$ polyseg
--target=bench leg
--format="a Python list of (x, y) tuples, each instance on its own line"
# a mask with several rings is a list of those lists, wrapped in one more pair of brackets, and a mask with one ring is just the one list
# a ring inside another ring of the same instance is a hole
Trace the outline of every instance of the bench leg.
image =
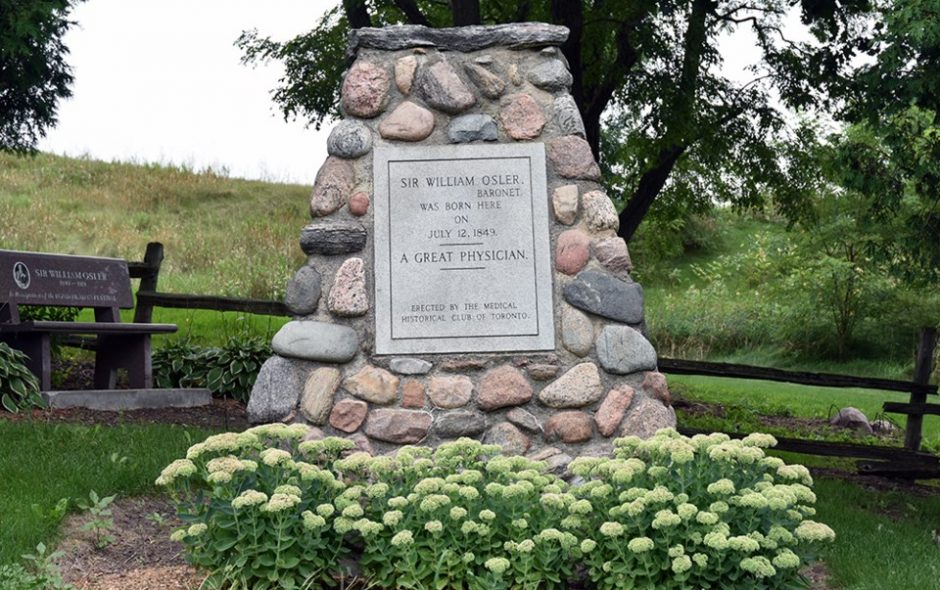
[(95, 375), (95, 387), (101, 389), (113, 389), (116, 384), (116, 369), (121, 368), (127, 369), (130, 387), (136, 389), (143, 389), (152, 388), (151, 338), (149, 334), (137, 334), (132, 336), (124, 335), (99, 335), (96, 354)]
[(47, 333), (24, 333), (4, 335), (0, 336), (0, 341), (5, 342), (13, 348), (21, 351), (29, 357), (26, 366), (38, 379), (41, 391), (47, 391), (51, 389), (51, 336)]

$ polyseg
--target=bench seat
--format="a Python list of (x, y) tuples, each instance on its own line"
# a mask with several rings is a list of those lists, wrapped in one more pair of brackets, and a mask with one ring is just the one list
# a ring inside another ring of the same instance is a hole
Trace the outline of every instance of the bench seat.
[(111, 334), (116, 335), (171, 333), (178, 331), (178, 326), (171, 324), (151, 324), (100, 322), (33, 321), (26, 321), (18, 324), (0, 324), (0, 333), (33, 333), (37, 332), (83, 334)]

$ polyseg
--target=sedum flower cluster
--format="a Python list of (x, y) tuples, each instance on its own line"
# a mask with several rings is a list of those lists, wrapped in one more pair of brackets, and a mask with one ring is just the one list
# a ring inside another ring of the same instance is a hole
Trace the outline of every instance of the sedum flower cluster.
[(465, 438), (431, 448), (405, 446), (393, 455), (376, 457), (352, 451), (350, 441), (334, 438), (303, 442), (307, 427), (275, 424), (210, 437), (164, 469), (156, 483), (167, 487), (186, 526), (173, 533), (173, 538), (183, 543), (191, 560), (213, 572), (212, 582), (222, 587), (281, 588), (330, 588), (341, 573), (340, 558), (351, 552), (358, 553), (358, 566), (375, 588), (497, 590), (563, 588), (584, 570), (596, 589), (608, 590), (623, 588), (760, 590), (791, 587), (810, 545), (833, 539), (832, 529), (814, 520), (812, 480), (807, 469), (764, 455), (777, 441), (764, 434), (737, 440), (718, 434), (688, 438), (666, 429), (645, 441), (631, 437), (616, 440), (613, 458), (585, 457), (572, 462), (573, 484), (547, 472), (545, 463), (500, 455), (501, 448)]
[(590, 578), (598, 589), (645, 587), (687, 589), (756, 589), (789, 587), (798, 581), (801, 558), (811, 543), (832, 540), (835, 534), (828, 526), (813, 521), (815, 496), (811, 489), (812, 479), (807, 469), (766, 455), (764, 450), (777, 444), (771, 435), (753, 434), (739, 441), (722, 434), (702, 435), (687, 438), (668, 428), (645, 441), (633, 436), (615, 441), (614, 459), (579, 458), (569, 468), (585, 482), (571, 490), (573, 495), (591, 502), (593, 515), (573, 531), (596, 541), (584, 558)]

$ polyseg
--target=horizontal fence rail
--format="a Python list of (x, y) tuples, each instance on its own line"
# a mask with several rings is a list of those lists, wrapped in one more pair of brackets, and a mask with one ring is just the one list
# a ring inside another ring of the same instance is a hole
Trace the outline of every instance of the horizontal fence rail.
[(190, 309), (198, 309), (228, 312), (241, 312), (261, 315), (280, 316), (290, 316), (291, 313), (282, 302), (278, 301), (247, 299), (217, 296), (186, 294), (164, 293), (148, 291), (137, 291), (137, 304), (152, 307)]
[(851, 376), (835, 374), (792, 371), (735, 364), (665, 358), (660, 358), (658, 362), (660, 372), (666, 373), (762, 380), (828, 387), (846, 388), (850, 387), (935, 395), (939, 394), (937, 385), (921, 384), (913, 382)]

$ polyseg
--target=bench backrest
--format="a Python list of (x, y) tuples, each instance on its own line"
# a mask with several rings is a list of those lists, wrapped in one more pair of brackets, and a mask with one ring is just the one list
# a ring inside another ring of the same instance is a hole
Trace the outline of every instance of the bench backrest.
[(115, 312), (101, 314), (101, 321), (120, 321), (113, 319), (118, 308), (133, 308), (134, 302), (126, 260), (118, 259), (0, 250), (0, 307), (7, 303), (7, 321), (18, 321), (16, 305), (27, 305), (88, 307)]

